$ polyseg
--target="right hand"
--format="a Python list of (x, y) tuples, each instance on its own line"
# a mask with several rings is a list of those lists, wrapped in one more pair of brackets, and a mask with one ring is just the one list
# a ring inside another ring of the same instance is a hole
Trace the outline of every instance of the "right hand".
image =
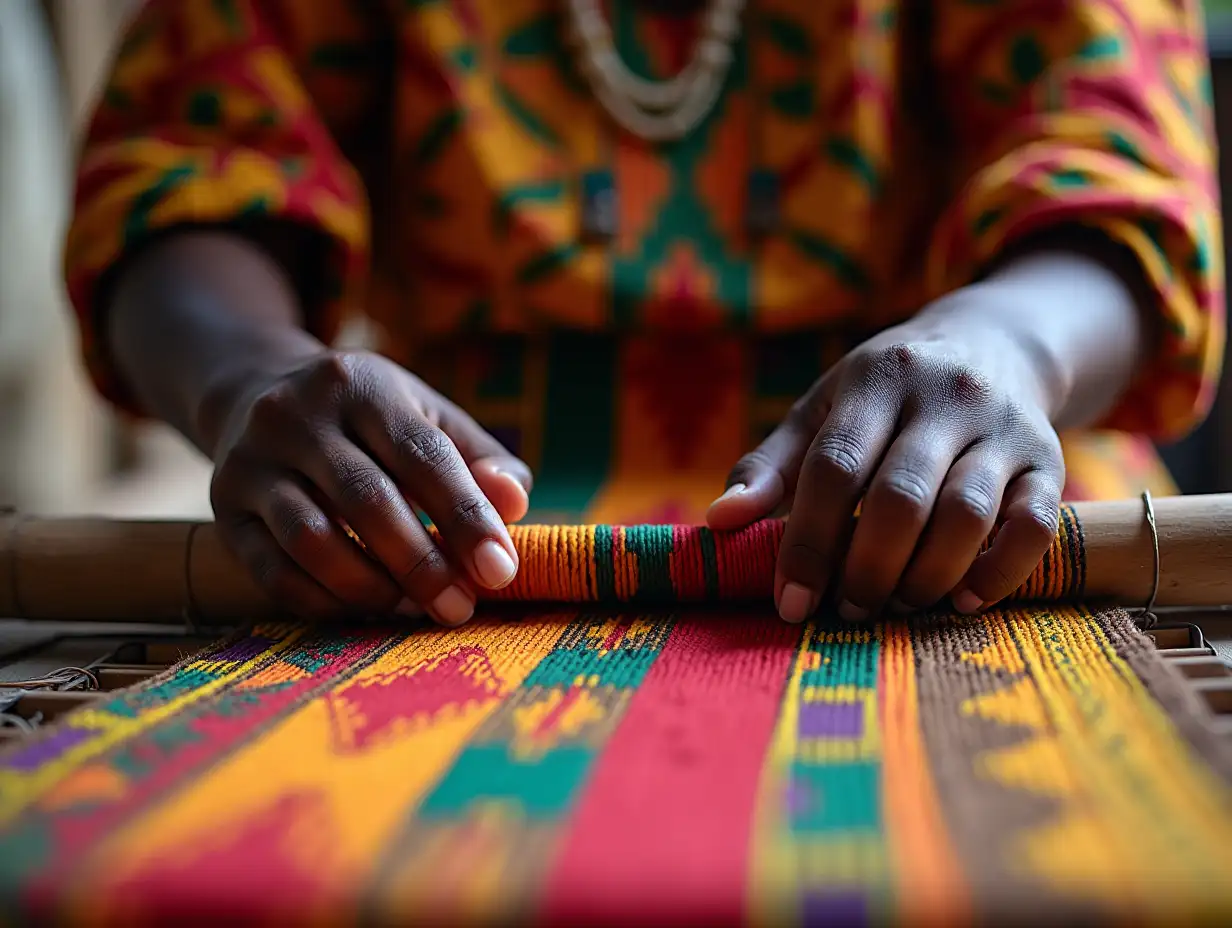
[[(499, 589), (513, 580), (518, 559), (505, 525), (526, 515), (531, 471), (462, 411), (394, 362), (369, 352), (324, 352), (245, 386), (222, 417), (210, 498), (223, 540), (278, 603), (307, 618), (356, 613), (428, 614), (440, 624), (456, 627), (471, 619), (476, 588)], [(440, 531), (439, 546), (415, 514), (417, 506)], [(347, 536), (340, 521), (363, 540), (363, 549)]]

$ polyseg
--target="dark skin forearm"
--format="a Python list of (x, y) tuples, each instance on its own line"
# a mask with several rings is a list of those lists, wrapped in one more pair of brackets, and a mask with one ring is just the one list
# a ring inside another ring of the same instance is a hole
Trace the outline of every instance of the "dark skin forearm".
[[(1148, 306), (1134, 264), (1105, 242), (1067, 234), (1032, 243), (998, 263), (981, 282), (954, 291), (859, 346), (823, 375), (770, 436), (732, 469), (726, 493), (711, 507), (709, 521), (714, 528), (732, 528), (790, 506), (774, 591), (782, 618), (798, 622), (813, 614), (827, 590), (835, 592), (841, 616), (858, 621), (891, 606), (926, 607), (948, 595), (963, 613), (1000, 600), (1027, 577), (1054, 539), (1065, 473), (1058, 430), (1092, 425), (1105, 415), (1129, 386), (1151, 343)], [(997, 523), (1002, 529), (986, 554), (980, 547)], [(851, 513), (863, 501), (862, 515), (851, 537)]]
[[(1029, 572), (1051, 539), (1065, 472), (1054, 430), (1090, 425), (1107, 412), (1125, 390), (1148, 350), (1152, 336), (1138, 276), (1115, 250), (1051, 241), (1008, 256), (981, 282), (954, 292), (862, 346), (819, 381), (780, 430), (733, 471), (733, 488), (710, 514), (717, 527), (739, 525), (795, 500), (777, 590), (783, 617), (798, 621), (816, 607), (856, 499), (867, 488), (865, 515), (846, 559), (844, 615), (861, 617), (879, 609), (896, 589), (908, 605), (927, 605), (954, 588), (960, 609), (1001, 598)], [(236, 548), (277, 596), (313, 612), (335, 611), (339, 602), (375, 608), (402, 593), (449, 625), (463, 620), (474, 597), (441, 565), (426, 583), (419, 580), (421, 565), (440, 565), (402, 497), (434, 501), (433, 520), (456, 521), (453, 560), (474, 583), (496, 586), (508, 579), (474, 553), (486, 538), (508, 552), (508, 539), (475, 481), (505, 519), (521, 517), (530, 474), (465, 416), (397, 367), (370, 359), (334, 358), (306, 331), (289, 275), (263, 249), (222, 232), (178, 235), (141, 255), (118, 279), (108, 319), (110, 346), (121, 373), (145, 409), (174, 424), (217, 461), (215, 506), (229, 515)], [(312, 540), (329, 527), (301, 486), (305, 474), (365, 541), (376, 540), (389, 573), (376, 578), (340, 539)], [(992, 552), (971, 563), (999, 510), (1008, 522)], [(399, 490), (365, 457), (370, 452), (403, 487)], [(434, 439), (436, 422), (453, 442), (447, 448)], [(288, 566), (274, 541), (308, 572)], [(252, 534), (257, 517), (276, 533)], [(351, 447), (353, 432), (361, 434), (364, 448)]]
[(1148, 289), (1133, 259), (1111, 245), (1086, 235), (1064, 233), (1026, 244), (1000, 262), (982, 283), (968, 287), (931, 305), (912, 322), (926, 329), (966, 332), (977, 347), (992, 339), (987, 350), (996, 351), (995, 338), (1005, 334), (1018, 349), (1005, 359), (1016, 363), (1020, 354), (1026, 362), (1028, 380), (1049, 420), (1060, 431), (1090, 427), (1108, 413), (1131, 383), (1151, 349), (1155, 336)]
[[(296, 265), (238, 237), (220, 233), (181, 233), (145, 251), (119, 274), (107, 318), (108, 345), (122, 377), (144, 409), (176, 426), (215, 461), (210, 497), (222, 538), (276, 601), (304, 616), (425, 611), (443, 625), (459, 625), (473, 614), (476, 588), (497, 589), (511, 582), (518, 564), (505, 524), (526, 514), (530, 471), (462, 411), (397, 364), (372, 353), (332, 351), (305, 330), (297, 296), (284, 267)], [(421, 525), (413, 507), (425, 511), (439, 530), (439, 541)], [(346, 535), (343, 525), (363, 539), (363, 550)]]
[(290, 367), (324, 350), (324, 346), (303, 329), (300, 307), (288, 276), (266, 250), (239, 236), (221, 231), (178, 234), (142, 252), (118, 278), (107, 313), (106, 335), (114, 363), (142, 409), (174, 426), (206, 454), (212, 457), (227, 406), (249, 381), (275, 369)]
[[(248, 377), (282, 364), (295, 364), (325, 348), (305, 331), (296, 295), (282, 267), (262, 248), (238, 236), (214, 232), (178, 235), (142, 254), (119, 280), (108, 316), (108, 336), (116, 364), (140, 404), (150, 413), (169, 422), (209, 455), (217, 436), (219, 407)], [(1148, 351), (1151, 336), (1135, 270), (1111, 250), (1040, 245), (1006, 260), (983, 282), (936, 302), (912, 321), (922, 330), (967, 330), (977, 345), (997, 352), (996, 337), (1003, 335), (1017, 343), (1031, 361), (1031, 373), (1050, 421), (1060, 430), (1091, 425), (1112, 407)]]

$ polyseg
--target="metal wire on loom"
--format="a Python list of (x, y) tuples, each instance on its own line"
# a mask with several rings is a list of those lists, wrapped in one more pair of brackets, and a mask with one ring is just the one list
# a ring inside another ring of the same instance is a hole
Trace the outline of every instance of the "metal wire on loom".
[(1144, 507), (1145, 522), (1151, 534), (1153, 557), (1153, 580), (1151, 593), (1146, 605), (1137, 616), (1135, 620), (1139, 627), (1147, 631), (1158, 626), (1159, 621), (1155, 611), (1155, 606), (1158, 596), (1161, 577), (1161, 561), (1159, 532), (1151, 493), (1148, 488), (1142, 492), (1141, 497)]
[(55, 689), (65, 691), (70, 691), (79, 689), (96, 690), (100, 687), (96, 675), (88, 669), (72, 666), (67, 666), (43, 677), (12, 681), (0, 681), (0, 689), (23, 690)]
[(62, 668), (42, 677), (12, 681), (0, 681), (0, 731), (14, 727), (24, 734), (31, 734), (42, 725), (44, 718), (43, 713), (37, 711), (28, 717), (10, 711), (24, 696), (31, 692), (50, 690), (65, 692), (80, 690), (95, 691), (99, 689), (98, 679), (92, 671), (84, 668), (71, 666)]

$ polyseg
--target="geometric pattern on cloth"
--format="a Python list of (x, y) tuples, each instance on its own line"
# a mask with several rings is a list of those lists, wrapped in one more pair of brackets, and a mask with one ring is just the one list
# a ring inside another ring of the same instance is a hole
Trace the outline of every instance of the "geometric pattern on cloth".
[[(538, 602), (667, 603), (756, 600), (770, 598), (785, 522), (767, 518), (735, 531), (716, 532), (704, 526), (674, 525), (511, 525), (511, 539), (520, 565), (514, 580), (501, 590), (480, 592), (482, 598)], [(1082, 599), (1086, 578), (1085, 542), (1081, 521), (1072, 506), (1061, 505), (1055, 538), (1031, 575), (1007, 598), (1013, 602)], [(996, 528), (981, 549), (986, 550), (996, 536)]]
[[(775, 421), (808, 384), (777, 376), (782, 364), (806, 365), (818, 330), (879, 331), (982, 276), (993, 259), (1032, 233), (1074, 222), (1098, 231), (1137, 257), (1161, 334), (1105, 426), (1167, 439), (1185, 432), (1215, 395), (1223, 333), (1223, 271), (1209, 66), (1197, 0), (935, 0), (759, 1), (749, 5), (727, 78), (710, 116), (680, 144), (654, 145), (614, 130), (575, 65), (560, 0), (151, 0), (139, 8), (118, 48), (83, 145), (73, 222), (65, 248), (66, 277), (92, 374), (112, 399), (127, 400), (98, 328), (101, 289), (119, 265), (152, 238), (178, 227), (291, 224), (319, 233), (296, 255), (315, 333), (329, 341), (350, 311), (370, 315), (396, 357), (422, 376), (434, 357), (460, 370), (459, 344), (562, 332), (594, 334), (606, 359), (508, 352), (505, 364), (463, 372), (461, 387), (484, 385), (485, 425), (500, 420), (523, 441), (522, 454), (551, 461), (562, 434), (541, 419), (546, 378), (617, 386), (612, 413), (646, 411), (671, 457), (691, 451), (675, 421), (716, 383), (752, 379), (758, 408), (707, 406), (727, 423)], [(701, 18), (634, 0), (604, 0), (616, 54), (644, 79), (670, 80), (690, 57)], [(605, 242), (584, 234), (580, 177), (588, 172), (611, 178), (617, 234)], [(753, 170), (775, 179), (778, 220), (763, 236), (748, 235), (748, 176)], [(1097, 460), (1091, 475), (1071, 466), (1079, 490), (1093, 496), (1110, 476)], [(636, 430), (601, 416), (593, 431), (633, 442)], [(733, 457), (707, 434), (704, 458), (725, 473)], [(647, 385), (680, 397), (666, 419)], [(642, 514), (638, 522), (692, 521), (695, 516)], [(591, 498), (585, 481), (554, 506)], [(752, 339), (766, 342), (771, 352), (745, 350)], [(630, 350), (610, 350), (620, 336), (630, 336)], [(711, 338), (712, 351), (680, 343)], [(609, 477), (628, 466), (614, 456)]]
[(1124, 612), (1078, 609), (998, 610), (976, 618), (939, 615), (858, 628), (825, 621), (792, 627), (759, 610), (623, 612), (489, 605), (464, 629), (260, 625), (224, 640), (159, 677), (78, 711), (0, 757), (0, 905), (31, 920), (130, 926), (186, 916), (268, 924), (489, 922), (513, 920), (591, 924), (866, 923), (890, 918), (945, 923), (1032, 918), (1177, 920), (1232, 917), (1226, 851), (1232, 844), (1232, 765), (1161, 658)]

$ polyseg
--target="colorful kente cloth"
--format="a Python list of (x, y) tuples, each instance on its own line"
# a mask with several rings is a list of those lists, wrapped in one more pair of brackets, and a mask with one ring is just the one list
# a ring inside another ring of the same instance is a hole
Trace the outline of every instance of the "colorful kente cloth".
[[(499, 591), (479, 590), (480, 599), (537, 603), (594, 603), (606, 605), (635, 604), (642, 606), (730, 603), (764, 603), (772, 598), (776, 569), (785, 528), (784, 520), (764, 519), (736, 531), (715, 532), (708, 527), (677, 524), (605, 525), (511, 525), (510, 534), (519, 565), (515, 578)], [(1032, 574), (1004, 600), (1018, 605), (1080, 601), (1087, 597), (1087, 558), (1085, 532), (1075, 508), (1065, 504), (1060, 507), (1056, 535)], [(1000, 529), (994, 529), (980, 550), (986, 551)]]
[(8, 916), (67, 925), (228, 924), (242, 925), (541, 924), (625, 925), (1058, 923), (1227, 923), (1232, 916), (1232, 770), (1228, 748), (1205, 733), (1188, 693), (1124, 613), (1065, 608), (854, 627), (823, 623), (792, 627), (765, 611), (628, 611), (492, 607), (465, 629), (323, 629), (266, 624), (226, 640), (139, 688), (109, 696), (0, 758), (0, 906)]
[[(556, 0), (154, 0), (129, 28), (85, 143), (65, 263), (91, 372), (110, 398), (127, 401), (99, 337), (110, 273), (147, 240), (177, 226), (227, 225), (258, 236), (287, 221), (313, 235), (290, 263), (312, 329), (328, 340), (351, 312), (376, 321), (384, 349), (456, 399), (537, 471), (532, 519), (693, 523), (732, 465), (848, 345), (978, 276), (1006, 246), (1051, 224), (1086, 223), (1133, 251), (1154, 291), (1160, 320), (1157, 349), (1104, 427), (1135, 433), (1068, 437), (1069, 496), (1124, 496), (1167, 483), (1143, 437), (1179, 434), (1207, 408), (1221, 347), (1223, 283), (1207, 70), (1196, 4), (1179, 0), (751, 0), (723, 99), (699, 130), (679, 144), (650, 147), (612, 129), (575, 71)], [(147, 685), (109, 697), (0, 757), (0, 909), (75, 923), (127, 925), (193, 916), (263, 924), (510, 922), (606, 924), (857, 923), (900, 917), (923, 924), (1114, 916), (1160, 921), (1232, 917), (1226, 850), (1232, 840), (1228, 759), (1187, 695), (1123, 613), (1055, 607), (862, 627), (779, 623), (764, 605), (644, 606), (637, 598), (672, 598), (683, 575), (722, 595), (745, 565), (662, 527), (589, 533), (596, 604), (487, 604), (464, 630), (264, 626), (238, 634)], [(644, 76), (674, 74), (688, 53), (696, 21), (615, 0), (605, 3), (623, 59)], [(617, 232), (609, 242), (581, 235), (582, 178), (605, 178), (616, 192)], [(774, 178), (777, 224), (753, 238), (745, 228), (750, 175)], [(559, 598), (577, 566), (563, 560), (547, 591)]]
[[(128, 29), (85, 143), (66, 263), (90, 369), (107, 395), (125, 401), (98, 334), (109, 271), (153, 236), (180, 225), (225, 225), (256, 231), (287, 221), (315, 234), (293, 267), (313, 330), (330, 339), (348, 313), (365, 313), (379, 324), (384, 349), (452, 395), (534, 466), (550, 488), (532, 501), (537, 513), (603, 522), (616, 518), (615, 498), (636, 504), (621, 519), (694, 522), (730, 467), (852, 340), (908, 316), (929, 300), (972, 281), (1007, 245), (1053, 224), (1084, 223), (1133, 251), (1154, 290), (1161, 324), (1154, 354), (1104, 426), (1135, 434), (1066, 436), (1071, 498), (1133, 495), (1146, 484), (1163, 493), (1169, 484), (1143, 437), (1180, 434), (1208, 407), (1222, 345), (1223, 270), (1205, 46), (1196, 0), (750, 0), (730, 76), (714, 114), (680, 144), (649, 146), (612, 127), (575, 69), (558, 0), (152, 0)], [(604, 2), (622, 58), (644, 76), (673, 75), (690, 55), (697, 17), (658, 14), (630, 0)], [(609, 242), (582, 236), (581, 199), (588, 178), (603, 178), (616, 193), (617, 231)], [(746, 227), (752, 177), (771, 178), (777, 222), (755, 237)]]
[(961, 924), (1221, 921), (1232, 919), (1232, 875), (1224, 856), (1232, 831), (1232, 739), (1213, 730), (1207, 714), (1125, 613), (1061, 605), (1084, 594), (1086, 542), (1078, 513), (1063, 506), (1056, 543), (1011, 604), (977, 619), (932, 614), (875, 625), (783, 624), (766, 606), (783, 524), (767, 520), (734, 534), (676, 525), (514, 527), (523, 570), (501, 603), (484, 603), (476, 620), (458, 632), (431, 627), (262, 625), (233, 635), (150, 682), (101, 699), (0, 755), (0, 911), (43, 923), (126, 926), (177, 922), (299, 925), (546, 924)]

